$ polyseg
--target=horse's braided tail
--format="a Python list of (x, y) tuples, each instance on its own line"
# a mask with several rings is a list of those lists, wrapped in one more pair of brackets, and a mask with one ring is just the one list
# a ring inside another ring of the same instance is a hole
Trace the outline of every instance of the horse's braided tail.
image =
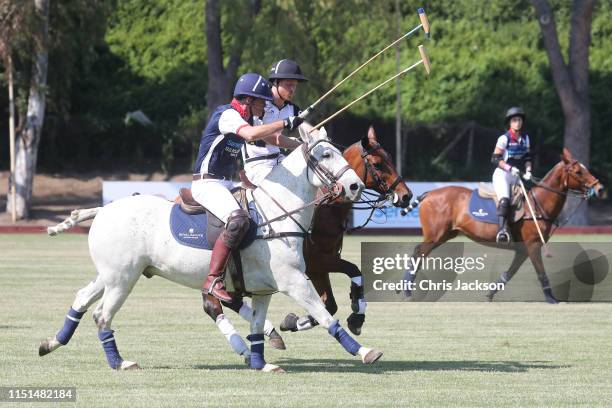
[(429, 192), (425, 192), (419, 196), (414, 200), (411, 202), (407, 208), (401, 210), (401, 215), (403, 216), (407, 214), (417, 207), (424, 199)]
[(102, 207), (97, 207), (93, 208), (72, 210), (71, 215), (62, 222), (52, 227), (48, 227), (47, 230), (48, 235), (53, 236), (57, 235), (61, 233), (70, 229), (81, 222), (95, 218), (98, 212)]

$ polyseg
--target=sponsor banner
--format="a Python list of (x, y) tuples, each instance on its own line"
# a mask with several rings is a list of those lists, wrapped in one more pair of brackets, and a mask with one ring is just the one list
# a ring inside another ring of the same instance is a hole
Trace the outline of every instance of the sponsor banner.
[[(384, 208), (375, 210), (371, 220), (364, 228), (384, 228), (388, 229), (401, 228), (421, 228), (418, 207), (403, 217), (400, 212), (401, 208), (391, 206)], [(461, 186), (470, 189), (477, 189), (480, 183), (476, 182), (408, 182), (407, 185), (413, 193), (413, 200), (425, 192), (439, 188), (449, 186)], [(355, 209), (352, 213), (353, 227), (357, 227), (363, 225), (370, 215), (371, 210), (367, 209)], [(492, 183), (488, 182), (483, 184), (492, 189)]]
[(377, 242), (363, 242), (361, 246), (361, 268), (364, 279), (364, 291), (367, 302), (398, 302), (408, 300), (426, 302), (445, 301), (476, 302), (489, 301), (493, 294), (492, 301), (544, 301), (543, 285), (549, 287), (557, 300), (567, 302), (612, 301), (612, 277), (610, 273), (610, 261), (612, 257), (612, 246), (608, 243), (548, 243), (552, 257), (541, 256), (546, 277), (539, 277), (529, 257), (511, 277), (507, 273), (516, 252), (526, 250), (521, 244), (514, 244), (510, 247), (491, 247), (469, 242), (452, 242), (442, 244), (425, 257), (414, 250), (419, 243)]
[(179, 189), (185, 187), (190, 188), (192, 182), (162, 182), (140, 181), (104, 181), (102, 191), (103, 205), (106, 205), (116, 200), (136, 194), (151, 195), (158, 196), (171, 201), (179, 194)]

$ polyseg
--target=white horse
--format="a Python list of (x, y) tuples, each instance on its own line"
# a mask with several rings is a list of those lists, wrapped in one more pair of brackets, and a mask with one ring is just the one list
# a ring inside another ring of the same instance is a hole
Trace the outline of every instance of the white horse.
[[(97, 299), (103, 298), (92, 314), (109, 364), (114, 369), (127, 369), (138, 368), (138, 364), (123, 359), (119, 354), (111, 327), (112, 320), (142, 274), (157, 275), (185, 286), (200, 290), (210, 263), (211, 251), (181, 245), (172, 236), (168, 221), (173, 204), (158, 197), (141, 195), (118, 200), (102, 208), (85, 210), (79, 217), (61, 224), (53, 232), (59, 232), (85, 219), (95, 217), (89, 233), (89, 250), (98, 274), (91, 283), (79, 291), (62, 328), (54, 337), (41, 343), (39, 354), (44, 355), (67, 343), (74, 332), (82, 316)], [(291, 297), (318, 321), (352, 355), (360, 354), (363, 363), (373, 363), (382, 356), (382, 352), (362, 346), (353, 339), (326, 310), (311, 282), (306, 279), (302, 247), (304, 237), (285, 236), (269, 239), (258, 239), (241, 251), (245, 289), (252, 293), (251, 341), (250, 368), (266, 371), (283, 372), (279, 367), (265, 362), (263, 349), (264, 323), (272, 292), (279, 291)], [(311, 132), (311, 127), (302, 124), (299, 131), (306, 145), (297, 149), (278, 165), (252, 194), (258, 211), (267, 220), (271, 221), (269, 227), (276, 232), (299, 232), (310, 225), (314, 209), (306, 204), (314, 201), (318, 188), (341, 186), (347, 200), (354, 201), (360, 197), (364, 185), (339, 152), (329, 141), (324, 130)]]

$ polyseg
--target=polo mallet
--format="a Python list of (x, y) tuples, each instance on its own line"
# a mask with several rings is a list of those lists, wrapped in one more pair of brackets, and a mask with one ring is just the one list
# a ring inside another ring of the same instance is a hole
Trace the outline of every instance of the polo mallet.
[(303, 119), (309, 115), (315, 107), (336, 90), (341, 85), (366, 66), (383, 53), (404, 39), (412, 35), (421, 28), (423, 28), (426, 38), (430, 37), (429, 24), (428, 19), (423, 8), (419, 8), (418, 11), (421, 22), (420, 24), (388, 45), (352, 72), (346, 77), (334, 86), (306, 109), (299, 114), (299, 117)]
[(418, 48), (421, 56), (420, 60), (409, 67), (401, 71), (383, 82), (359, 97), (324, 120), (315, 126), (310, 132), (314, 130), (319, 128), (332, 119), (372, 93), (383, 86), (404, 74), (408, 72), (417, 66), (422, 63), (424, 66), (427, 74), (429, 75), (431, 68), (429, 59), (424, 46), (419, 44)]
[(536, 214), (534, 211), (521, 177), (519, 175), (519, 182), (521, 189), (526, 201), (533, 218), (533, 220), (540, 238), (543, 245), (544, 251), (546, 257), (553, 257), (549, 251), (545, 241), (538, 222)]

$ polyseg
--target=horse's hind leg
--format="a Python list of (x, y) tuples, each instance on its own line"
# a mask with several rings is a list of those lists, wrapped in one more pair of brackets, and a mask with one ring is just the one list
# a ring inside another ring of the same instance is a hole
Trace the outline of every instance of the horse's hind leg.
[[(527, 256), (526, 252), (520, 249), (517, 249), (514, 256), (513, 260), (508, 270), (502, 273), (495, 283), (504, 285), (508, 283), (524, 262), (526, 260)], [(498, 291), (497, 289), (492, 289), (486, 296), (489, 301), (492, 301), (494, 296)]]
[(367, 305), (364, 295), (363, 278), (361, 271), (356, 265), (343, 259), (340, 259), (340, 270), (351, 278), (350, 296), (352, 313), (347, 319), (347, 323), (349, 330), (356, 335), (361, 335), (361, 329), (365, 320), (365, 312)]
[(125, 301), (139, 277), (140, 273), (128, 277), (128, 281), (120, 281), (121, 287), (113, 282), (113, 286), (106, 286), (102, 302), (100, 314), (95, 316), (97, 320), (98, 332), (98, 336), (102, 344), (109, 366), (113, 369), (120, 369), (122, 370), (139, 368), (135, 362), (124, 360), (119, 353), (114, 336), (114, 332), (111, 328), (111, 323), (113, 318)]
[[(413, 285), (416, 280), (416, 275), (420, 267), (419, 259), (422, 259), (429, 255), (434, 249), (441, 245), (444, 241), (439, 242), (435, 241), (433, 242), (424, 242), (416, 246), (414, 250), (411, 258), (413, 261), (404, 272), (404, 279), (409, 285)], [(404, 291), (405, 296), (409, 299), (412, 295), (412, 291), (408, 285)]]
[(43, 356), (68, 343), (77, 328), (82, 317), (86, 312), (90, 305), (100, 298), (104, 290), (104, 284), (98, 275), (96, 278), (85, 287), (79, 290), (73, 303), (66, 316), (64, 324), (60, 330), (53, 338), (42, 341), (39, 347), (39, 355)]

